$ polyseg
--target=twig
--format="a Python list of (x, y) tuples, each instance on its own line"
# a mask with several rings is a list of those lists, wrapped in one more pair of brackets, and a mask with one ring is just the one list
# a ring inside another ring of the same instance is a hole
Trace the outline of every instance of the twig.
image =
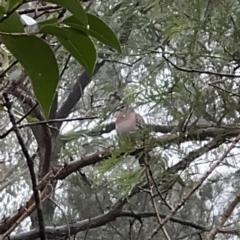
[(162, 227), (162, 226), (166, 224), (170, 219), (185, 203), (200, 187), (203, 183), (211, 174), (221, 163), (227, 156), (230, 152), (235, 146), (240, 139), (240, 133), (234, 140), (230, 147), (226, 150), (219, 160), (208, 170), (200, 180), (198, 184), (192, 189), (189, 192), (182, 200), (180, 203), (178, 203), (176, 207), (172, 210), (170, 212), (162, 221), (162, 223), (158, 225), (146, 239), (147, 240), (151, 240), (158, 232)]
[(239, 78), (240, 76), (240, 75), (228, 74), (214, 72), (202, 70), (190, 69), (180, 67), (175, 64), (170, 60), (166, 57), (164, 53), (162, 53), (162, 57), (171, 65), (175, 68), (180, 71), (191, 73), (195, 73), (204, 74), (214, 75), (224, 77), (235, 78)]
[(223, 215), (220, 222), (219, 223), (219, 224), (214, 227), (207, 235), (205, 239), (206, 240), (212, 240), (214, 239), (216, 234), (221, 230), (224, 224), (230, 216), (231, 215), (233, 211), (239, 203), (240, 201), (240, 194), (238, 193), (236, 197), (234, 199), (229, 205)]
[[(99, 118), (96, 116), (92, 116), (94, 117), (81, 117), (66, 119), (52, 119), (44, 121), (38, 121), (25, 124), (19, 125), (18, 128), (21, 129), (27, 127), (31, 127), (31, 126), (47, 124), (51, 123), (60, 122), (68, 122), (75, 121), (90, 120)], [(33, 108), (29, 110), (29, 112), (24, 115), (21, 119), (16, 122), (16, 126), (17, 125), (33, 111), (38, 104), (35, 104)], [(6, 137), (9, 133), (13, 131), (13, 127), (7, 130), (7, 131), (0, 135), (0, 139), (2, 139)]]
[(27, 116), (31, 114), (31, 113), (38, 105), (38, 103), (36, 103), (26, 114), (25, 113), (23, 117), (21, 117), (17, 122), (16, 120), (16, 124), (20, 124)]
[(66, 237), (70, 239), (71, 233), (69, 225), (69, 222), (67, 217), (63, 209), (58, 205), (56, 201), (54, 201), (51, 197), (47, 198), (54, 203), (57, 208), (59, 208), (59, 209), (62, 213), (65, 219), (66, 219), (67, 229), (68, 232)]
[(134, 217), (133, 221), (129, 220), (129, 231), (128, 236), (129, 234), (129, 240), (132, 240), (132, 228), (136, 219)]
[(230, 91), (222, 88), (212, 83), (208, 83), (208, 85), (212, 87), (227, 93), (231, 94), (233, 96), (240, 97), (240, 95), (236, 93)]
[(18, 125), (19, 129), (31, 126), (38, 125), (53, 123), (58, 122), (68, 122), (75, 121), (90, 120), (99, 118), (96, 116), (92, 116), (94, 117), (80, 117), (67, 119), (63, 118), (64, 119), (52, 119), (44, 121), (33, 122), (25, 124), (19, 126)]
[(65, 71), (67, 70), (68, 66), (71, 56), (71, 54), (69, 54), (67, 58), (63, 68), (60, 75), (60, 79), (61, 79)]
[(13, 130), (15, 133), (19, 143), (22, 149), (22, 151), (27, 161), (27, 163), (30, 173), (32, 183), (32, 187), (36, 205), (38, 217), (39, 227), (39, 231), (40, 239), (42, 240), (46, 240), (46, 236), (44, 222), (42, 209), (41, 205), (41, 201), (39, 195), (37, 184), (37, 182), (34, 170), (34, 164), (32, 159), (31, 158), (25, 145), (22, 137), (17, 127), (17, 123), (13, 114), (12, 113), (11, 109), (12, 105), (8, 96), (6, 93), (2, 93), (5, 100), (5, 105), (8, 111), (8, 114), (11, 122), (13, 126)]
[(89, 220), (89, 224), (87, 228), (85, 233), (84, 240), (87, 240), (87, 236), (89, 232), (89, 230), (91, 226), (91, 218), (89, 215), (89, 219), (87, 220)]
[[(152, 204), (157, 216), (158, 222), (160, 224), (162, 224), (162, 220), (160, 216), (159, 212), (157, 208), (156, 203), (154, 199), (153, 189), (153, 185), (151, 188), (150, 186), (149, 192)], [(147, 179), (149, 187), (151, 183), (150, 165), (145, 163)], [(167, 240), (171, 240), (170, 236), (169, 235), (164, 226), (163, 225), (162, 230)], [(152, 178), (152, 179), (154, 182), (156, 181)]]
[(10, 64), (9, 65), (7, 68), (0, 72), (0, 78), (4, 77), (6, 73), (10, 70), (11, 70), (11, 68), (15, 66), (18, 62), (16, 59), (15, 61), (14, 61)]
[[(20, 124), (34, 109), (38, 106), (38, 103), (36, 103), (26, 114), (17, 121), (16, 120), (16, 125)], [(11, 127), (11, 128), (6, 131), (6, 132), (1, 135), (0, 134), (0, 139), (2, 139), (6, 137), (9, 133), (13, 131), (13, 127)]]
[(167, 207), (168, 207), (169, 210), (172, 210), (172, 207), (169, 205), (160, 192), (158, 188), (158, 185), (155, 180), (153, 176), (152, 171), (149, 165), (145, 165), (149, 168), (149, 175), (156, 189), (158, 195), (161, 199), (165, 205)]
[[(59, 6), (43, 6), (45, 7), (40, 7), (38, 8), (38, 12), (41, 11), (56, 10), (58, 10), (62, 8)], [(34, 8), (30, 9), (18, 10), (17, 12), (20, 14), (34, 13), (36, 10), (36, 8)]]

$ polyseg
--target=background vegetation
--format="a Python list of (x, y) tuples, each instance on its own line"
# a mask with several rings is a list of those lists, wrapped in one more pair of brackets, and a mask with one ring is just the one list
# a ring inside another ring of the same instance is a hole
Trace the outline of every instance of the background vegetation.
[[(0, 133), (0, 200), (1, 217), (0, 230), (2, 240), (9, 235), (11, 240), (24, 239), (168, 239), (176, 240), (185, 239), (240, 239), (239, 212), (239, 146), (240, 132), (239, 127), (240, 31), (240, 1), (206, 1), (202, 0), (184, 1), (123, 0), (71, 1), (13, 1), (0, 1), (0, 54), (1, 58), (0, 87), (1, 110)], [(117, 144), (114, 119), (117, 100), (111, 97), (116, 93), (127, 99), (146, 120), (150, 136), (146, 139), (144, 151), (149, 151), (154, 159), (142, 169), (133, 155), (137, 151), (143, 151), (142, 146), (132, 146), (127, 143)]]

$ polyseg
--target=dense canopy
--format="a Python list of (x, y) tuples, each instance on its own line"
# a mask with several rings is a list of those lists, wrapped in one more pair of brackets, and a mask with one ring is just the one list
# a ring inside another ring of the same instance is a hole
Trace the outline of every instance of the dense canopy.
[[(4, 237), (10, 236), (10, 240), (25, 239), (112, 239), (116, 240), (151, 239), (183, 240), (240, 239), (240, 228), (239, 224), (240, 180), (238, 159), (240, 134), (239, 126), (240, 33), (240, 5), (239, 1), (211, 1), (197, 0), (189, 1), (115, 0), (80, 1), (74, 0), (28, 1), (0, 1), (0, 57), (1, 62), (0, 77), (0, 207), (1, 213), (0, 234)], [(120, 99), (142, 115), (146, 123), (146, 136), (142, 142), (133, 143), (116, 138), (115, 125), (115, 115)], [(151, 161), (140, 167), (136, 156), (147, 151), (151, 156)]]

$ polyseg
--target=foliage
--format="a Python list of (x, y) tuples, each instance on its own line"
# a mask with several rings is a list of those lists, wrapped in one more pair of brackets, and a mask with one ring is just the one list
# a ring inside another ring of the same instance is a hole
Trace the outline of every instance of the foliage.
[[(12, 105), (9, 110), (7, 103), (0, 108), (0, 143), (1, 159), (0, 178), (2, 222), (0, 226), (0, 234), (10, 234), (11, 239), (40, 239), (39, 226), (49, 239), (66, 238), (89, 239), (239, 239), (239, 169), (239, 96), (239, 1), (211, 1), (195, 0), (187, 2), (182, 0), (176, 1), (86, 1), (23, 1), (1, 1), (0, 16), (1, 59), (0, 100), (6, 103), (4, 92), (10, 98)], [(115, 94), (121, 97), (123, 102), (131, 105), (143, 116), (147, 124), (144, 143), (117, 139), (115, 133), (115, 112), (119, 104)], [(34, 212), (31, 208), (36, 202), (32, 195), (34, 182), (29, 173), (29, 163), (23, 151), (29, 153), (32, 160), (43, 209)], [(139, 166), (137, 157), (147, 150), (152, 158), (146, 166)], [(21, 147), (16, 137), (17, 129), (20, 133), (25, 147)], [(37, 222), (43, 213), (45, 229)], [(27, 15), (37, 25), (29, 25)], [(9, 112), (13, 114), (17, 122), (13, 124)], [(41, 107), (35, 105), (38, 101)]]
[[(47, 19), (44, 23), (40, 23), (40, 27), (38, 31), (30, 32), (25, 33), (21, 22), (21, 18), (19, 14), (11, 11), (15, 8), (14, 7), (22, 4), (22, 1), (12, 2), (5, 6), (3, 14), (0, 21), (1, 40), (16, 58), (23, 66), (27, 72), (32, 82), (34, 92), (42, 108), (46, 118), (48, 118), (50, 109), (58, 83), (59, 77), (58, 67), (54, 56), (50, 47), (43, 40), (46, 36), (41, 38), (29, 35), (36, 35), (40, 33), (48, 35), (56, 36), (64, 47), (83, 65), (89, 75), (93, 74), (96, 58), (96, 49), (89, 35), (95, 37), (96, 39), (121, 52), (121, 47), (115, 35), (109, 27), (104, 22), (94, 15), (86, 14), (80, 3), (76, 0), (72, 0), (70, 1), (45, 1), (57, 4), (70, 11), (73, 15), (64, 19), (63, 21), (55, 21), (55, 17)], [(64, 27), (64, 24), (68, 25), (68, 28)]]

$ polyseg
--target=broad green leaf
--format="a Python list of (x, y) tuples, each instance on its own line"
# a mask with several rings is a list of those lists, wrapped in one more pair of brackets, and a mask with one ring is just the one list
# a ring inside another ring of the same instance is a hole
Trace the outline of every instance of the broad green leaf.
[(42, 1), (53, 3), (58, 5), (66, 9), (74, 15), (77, 19), (81, 21), (81, 23), (85, 26), (87, 26), (88, 22), (87, 16), (83, 8), (79, 2), (78, 0), (44, 0)]
[(15, 12), (16, 13), (11, 14), (7, 19), (0, 23), (0, 32), (13, 33), (24, 33), (24, 28), (21, 22), (19, 14)]
[(94, 45), (91, 39), (85, 34), (74, 29), (65, 29), (69, 35), (68, 34), (68, 39), (62, 37), (58, 37), (58, 38), (61, 43), (72, 55), (85, 69), (88, 74), (91, 75), (93, 74), (97, 57), (97, 53)]
[(42, 27), (39, 32), (44, 34), (48, 34), (53, 35), (58, 37), (67, 38), (65, 39), (71, 38), (71, 34), (68, 33), (65, 29), (66, 28), (61, 28), (56, 26), (50, 25), (46, 25)]
[(28, 74), (32, 82), (34, 92), (38, 101), (41, 106), (46, 118), (48, 118), (50, 109), (55, 93), (58, 82), (59, 76), (58, 66), (53, 53), (49, 46), (41, 39), (35, 36), (2, 36), (1, 39), (2, 41), (15, 57), (22, 65)]
[(99, 18), (91, 14), (87, 14), (88, 20), (88, 28), (84, 27), (82, 23), (75, 17), (71, 16), (63, 20), (63, 23), (72, 27), (80, 30), (92, 36), (101, 42), (115, 49), (120, 53), (121, 53), (121, 46), (119, 41), (115, 34), (108, 26), (108, 25)]
[(10, 11), (16, 7), (24, 1), (21, 0), (9, 0), (8, 7), (8, 11)]
[(48, 25), (43, 27), (40, 30), (41, 33), (50, 34), (56, 36), (62, 44), (72, 55), (85, 69), (89, 75), (92, 75), (94, 70), (97, 56), (96, 50), (94, 45), (92, 41), (85, 33), (69, 28), (62, 28)]
[(0, 18), (1, 20), (6, 12), (5, 8), (2, 6), (0, 6)]
[(38, 22), (39, 29), (40, 28), (41, 28), (46, 25), (53, 25), (57, 23), (58, 19), (56, 17), (52, 17), (54, 18), (51, 18), (41, 22)]

